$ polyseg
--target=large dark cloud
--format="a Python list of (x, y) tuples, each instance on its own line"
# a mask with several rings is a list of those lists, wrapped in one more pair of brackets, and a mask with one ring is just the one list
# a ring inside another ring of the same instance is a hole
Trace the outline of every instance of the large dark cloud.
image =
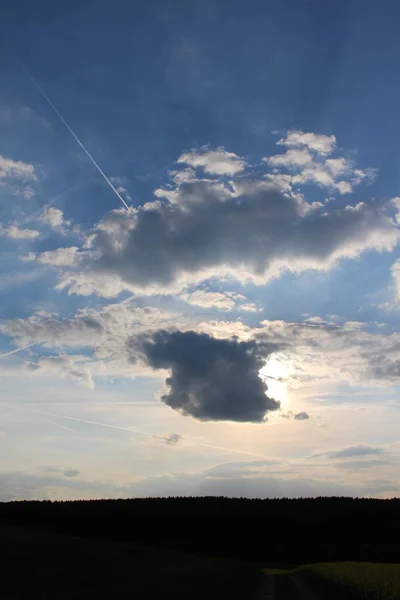
[(382, 203), (377, 202), (326, 212), (321, 209), (313, 211), (308, 203), (284, 194), (264, 180), (238, 183), (234, 194), (217, 181), (196, 180), (181, 183), (168, 199), (140, 207), (136, 212), (114, 211), (108, 214), (100, 224), (95, 238), (96, 259), (90, 261), (88, 267), (100, 273), (120, 276), (127, 284), (141, 288), (156, 285), (171, 285), (181, 277), (191, 277), (206, 270), (216, 272), (219, 268), (244, 269), (256, 275), (264, 275), (274, 263), (284, 264), (290, 268), (307, 268), (324, 264), (331, 259), (357, 254), (367, 248), (393, 247), (397, 237), (393, 224), (388, 218)]
[(135, 358), (139, 352), (144, 361), (154, 369), (169, 369), (171, 374), (166, 381), (169, 391), (161, 398), (169, 407), (201, 420), (226, 420), (244, 422), (262, 422), (266, 417), (268, 411), (278, 410), (280, 403), (266, 395), (267, 385), (259, 378), (259, 372), (268, 356), (274, 348), (266, 344), (259, 344), (254, 341), (240, 342), (236, 339), (219, 339), (192, 331), (183, 332), (162, 330), (148, 336), (132, 339), (129, 343), (129, 348)]

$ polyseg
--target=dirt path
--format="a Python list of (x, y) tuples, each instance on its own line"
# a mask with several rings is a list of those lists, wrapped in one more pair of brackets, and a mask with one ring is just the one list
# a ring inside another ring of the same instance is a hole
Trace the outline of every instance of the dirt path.
[(291, 577), (291, 578), (295, 587), (298, 591), (299, 595), (299, 599), (304, 600), (321, 600), (321, 595), (313, 591), (300, 580), (295, 576)]
[(251, 600), (325, 600), (325, 598), (305, 584), (296, 575), (272, 575), (266, 576), (264, 581)]
[(321, 595), (313, 590), (294, 575), (284, 575), (282, 576), (277, 576), (273, 577), (273, 589), (274, 593), (271, 599), (274, 600), (326, 600)]
[(265, 576), (264, 581), (261, 586), (251, 600), (276, 600), (274, 589), (274, 576)]

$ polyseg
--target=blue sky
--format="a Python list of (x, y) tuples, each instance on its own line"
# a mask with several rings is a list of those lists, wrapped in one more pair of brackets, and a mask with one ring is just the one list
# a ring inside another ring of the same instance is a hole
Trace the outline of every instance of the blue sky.
[[(1, 498), (62, 498), (214, 493), (258, 496), (343, 494), (398, 496), (400, 341), (400, 275), (399, 86), (396, 74), (400, 49), (397, 28), (400, 10), (393, 2), (206, 2), (199, 3), (157, 2), (105, 2), (33, 3), (20, 1), (6, 7), (2, 21), (3, 44), (0, 95), (0, 447)], [(84, 146), (84, 152), (45, 98), (46, 94)], [(103, 178), (85, 151), (95, 160), (108, 179)]]

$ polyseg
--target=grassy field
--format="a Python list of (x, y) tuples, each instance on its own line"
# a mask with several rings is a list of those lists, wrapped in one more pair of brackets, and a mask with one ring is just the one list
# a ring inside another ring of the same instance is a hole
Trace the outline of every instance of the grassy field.
[(2, 600), (41, 599), (77, 599), (144, 599), (148, 600), (166, 598), (177, 600), (220, 600), (225, 597), (231, 600), (247, 600), (258, 586), (262, 577), (259, 571), (245, 564), (229, 560), (203, 558), (157, 548), (68, 537), (44, 532), (27, 530), (0, 525), (0, 555), (1, 589), (0, 596)]
[(309, 580), (313, 579), (322, 586), (340, 591), (341, 598), (361, 600), (400, 600), (400, 564), (386, 564), (345, 562), (343, 563), (330, 563), (307, 566), (297, 569), (297, 574)]
[(347, 562), (340, 563), (325, 563), (302, 566), (292, 570), (281, 570), (274, 568), (263, 568), (264, 573), (274, 576), (276, 600), (293, 600), (305, 598), (321, 597), (325, 600), (364, 600), (400, 600), (400, 564), (386, 564)]

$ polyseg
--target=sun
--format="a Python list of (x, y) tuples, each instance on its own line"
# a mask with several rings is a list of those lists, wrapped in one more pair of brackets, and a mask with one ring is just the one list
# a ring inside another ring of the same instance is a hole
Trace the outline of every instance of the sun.
[(268, 395), (281, 402), (281, 404), (287, 406), (289, 399), (287, 386), (290, 370), (290, 365), (286, 357), (282, 354), (277, 353), (271, 356), (267, 361), (264, 367), (260, 370), (259, 375), (264, 382), (268, 385)]

